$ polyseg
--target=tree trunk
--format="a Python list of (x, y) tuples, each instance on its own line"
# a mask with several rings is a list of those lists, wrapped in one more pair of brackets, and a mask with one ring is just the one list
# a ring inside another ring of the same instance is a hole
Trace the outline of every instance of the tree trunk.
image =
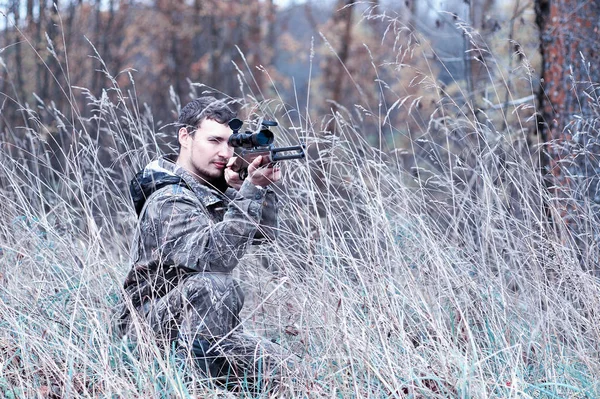
[(248, 24), (248, 38), (246, 50), (249, 56), (248, 60), (250, 68), (250, 73), (253, 77), (257, 88), (257, 93), (261, 93), (264, 86), (264, 74), (256, 68), (262, 64), (261, 46), (263, 37), (261, 28), (262, 24), (261, 12), (262, 4), (257, 1), (252, 1), (249, 5), (250, 10), (248, 14), (249, 19)]
[[(94, 37), (93, 44), (96, 46), (103, 42), (103, 26), (101, 6), (101, 0), (96, 0), (94, 6)], [(97, 71), (96, 70), (100, 64), (96, 64), (96, 60), (92, 62), (94, 67), (91, 76), (90, 89), (94, 96), (100, 97), (101, 93), (102, 85), (101, 81), (102, 73)], [(102, 54), (99, 55), (102, 57)]]
[(47, 60), (47, 64), (50, 69), (51, 75), (51, 87), (53, 90), (49, 93), (50, 97), (57, 105), (59, 109), (69, 100), (64, 97), (60, 82), (67, 77), (62, 75), (60, 64), (61, 61), (59, 57), (60, 46), (58, 41), (61, 40), (60, 30), (58, 30), (63, 28), (60, 23), (59, 8), (59, 0), (52, 0), (52, 4), (50, 6), (50, 19), (46, 28), (48, 37), (52, 42), (55, 49), (56, 56), (49, 54)]
[(42, 34), (45, 22), (45, 8), (46, 0), (39, 0), (38, 7), (38, 18), (35, 35), (36, 38), (35, 43), (36, 49), (40, 55), (35, 58), (36, 62), (36, 94), (43, 99), (47, 97), (47, 91), (48, 77), (47, 71), (43, 62), (45, 53), (44, 46), (42, 42)]
[[(106, 22), (103, 29), (104, 32), (110, 32), (110, 34), (106, 34), (102, 35), (102, 41), (101, 54), (100, 54), (108, 68), (112, 67), (112, 49), (115, 44), (111, 42), (114, 37), (113, 25), (115, 17), (115, 0), (108, 0), (108, 13), (107, 17)], [(114, 74), (118, 73), (118, 70), (110, 70), (109, 68), (109, 73)]]
[(186, 26), (185, 20), (186, 6), (182, 0), (168, 2), (171, 9), (169, 17), (172, 28), (170, 31), (170, 49), (172, 62), (172, 75), (174, 78), (173, 86), (176, 93), (180, 98), (187, 98), (187, 84), (186, 80), (189, 76), (191, 61), (191, 36), (185, 31), (180, 28)]
[[(337, 104), (342, 104), (344, 78), (346, 73), (344, 66), (348, 62), (352, 38), (352, 20), (355, 0), (337, 0), (336, 7), (332, 20), (332, 34), (340, 38), (337, 50), (336, 48), (337, 55), (330, 56), (323, 72), (323, 77), (325, 80), (325, 85), (329, 98), (333, 103), (331, 106), (335, 115)], [(326, 129), (329, 133), (333, 133), (335, 129), (335, 119), (332, 119)]]
[(21, 44), (22, 40), (21, 34), (19, 30), (20, 22), (20, 10), (21, 6), (19, 0), (13, 0), (13, 12), (15, 24), (14, 34), (15, 32), (14, 47), (16, 79), (16, 90), (17, 100), (19, 103), (24, 105), (26, 101), (26, 95), (24, 89), (23, 69), (24, 69)]
[(541, 37), (542, 70), (543, 86), (538, 98), (540, 107), (539, 132), (546, 145), (545, 163), (549, 187), (554, 194), (556, 214), (551, 214), (557, 222), (563, 220), (568, 227), (569, 236), (577, 245), (584, 263), (591, 254), (597, 259), (597, 239), (599, 232), (594, 230), (598, 217), (600, 209), (600, 193), (598, 183), (600, 172), (599, 160), (600, 150), (598, 114), (598, 95), (594, 85), (600, 82), (600, 70), (596, 67), (600, 62), (598, 23), (600, 16), (600, 2), (596, 0), (536, 0), (536, 15)]
[(32, 0), (27, 0), (26, 5), (26, 15), (27, 27), (30, 28), (33, 26), (34, 20), (33, 13), (34, 5), (34, 1)]
[(478, 33), (471, 36), (463, 34), (464, 46), (465, 82), (466, 82), (468, 101), (474, 109), (478, 109), (477, 100), (482, 98), (485, 86), (490, 83), (489, 70), (485, 67), (486, 57), (486, 52), (481, 50), (486, 48), (486, 40), (490, 35), (493, 30), (493, 26), (486, 26), (485, 20), (491, 13), (494, 4), (494, 0), (481, 0), (477, 1), (464, 2), (467, 8), (466, 20), (472, 29)]

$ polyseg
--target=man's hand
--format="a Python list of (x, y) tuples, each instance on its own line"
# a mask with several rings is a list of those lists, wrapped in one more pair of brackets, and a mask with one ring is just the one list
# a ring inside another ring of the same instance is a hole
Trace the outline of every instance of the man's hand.
[(225, 179), (228, 185), (233, 188), (237, 190), (241, 188), (243, 181), (240, 177), (239, 170), (236, 166), (237, 157), (231, 157), (228, 162), (225, 169)]
[[(248, 174), (247, 179), (251, 180), (251, 183), (258, 186), (265, 187), (280, 180), (281, 178), (281, 173), (280, 168), (275, 166), (272, 164), (263, 165), (263, 156), (257, 156), (247, 168)], [(225, 174), (225, 179), (228, 185), (236, 190), (240, 189), (244, 180), (240, 179), (239, 168), (239, 163), (237, 157), (231, 157), (226, 165)]]
[(257, 186), (265, 187), (280, 180), (281, 178), (281, 173), (280, 168), (275, 165), (271, 164), (266, 165), (262, 165), (263, 157), (262, 155), (254, 159), (252, 163), (248, 167), (248, 175), (247, 179), (249, 179), (251, 183)]

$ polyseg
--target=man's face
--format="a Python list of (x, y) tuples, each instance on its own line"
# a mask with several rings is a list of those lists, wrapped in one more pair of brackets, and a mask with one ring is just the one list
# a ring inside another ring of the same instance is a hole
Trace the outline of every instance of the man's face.
[(205, 119), (196, 130), (193, 136), (180, 133), (180, 140), (182, 147), (180, 155), (183, 166), (202, 180), (212, 183), (223, 181), (225, 168), (229, 159), (233, 155), (234, 149), (228, 145), (228, 140), (232, 132), (227, 124), (222, 124), (210, 119)]

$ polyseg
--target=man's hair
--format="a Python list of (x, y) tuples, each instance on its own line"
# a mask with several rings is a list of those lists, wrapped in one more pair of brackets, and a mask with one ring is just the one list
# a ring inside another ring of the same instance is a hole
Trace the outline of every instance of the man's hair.
[[(222, 100), (218, 100), (214, 97), (210, 96), (204, 96), (195, 99), (182, 108), (179, 115), (177, 125), (177, 131), (182, 128), (186, 128), (189, 134), (193, 135), (195, 131), (205, 119), (210, 119), (222, 124), (226, 124), (232, 119), (236, 117), (236, 113), (230, 108), (226, 102)], [(177, 132), (177, 146), (180, 150), (180, 146)]]

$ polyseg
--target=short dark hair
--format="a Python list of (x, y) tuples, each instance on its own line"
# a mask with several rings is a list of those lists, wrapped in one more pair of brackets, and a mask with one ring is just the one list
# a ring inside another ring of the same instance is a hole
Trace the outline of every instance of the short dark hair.
[[(236, 114), (225, 101), (217, 99), (211, 96), (204, 96), (195, 99), (182, 108), (179, 115), (177, 125), (177, 131), (185, 127), (190, 135), (193, 135), (195, 131), (205, 119), (210, 119), (222, 124), (226, 124), (232, 119), (236, 117)], [(177, 132), (177, 141), (179, 149), (180, 147)]]

